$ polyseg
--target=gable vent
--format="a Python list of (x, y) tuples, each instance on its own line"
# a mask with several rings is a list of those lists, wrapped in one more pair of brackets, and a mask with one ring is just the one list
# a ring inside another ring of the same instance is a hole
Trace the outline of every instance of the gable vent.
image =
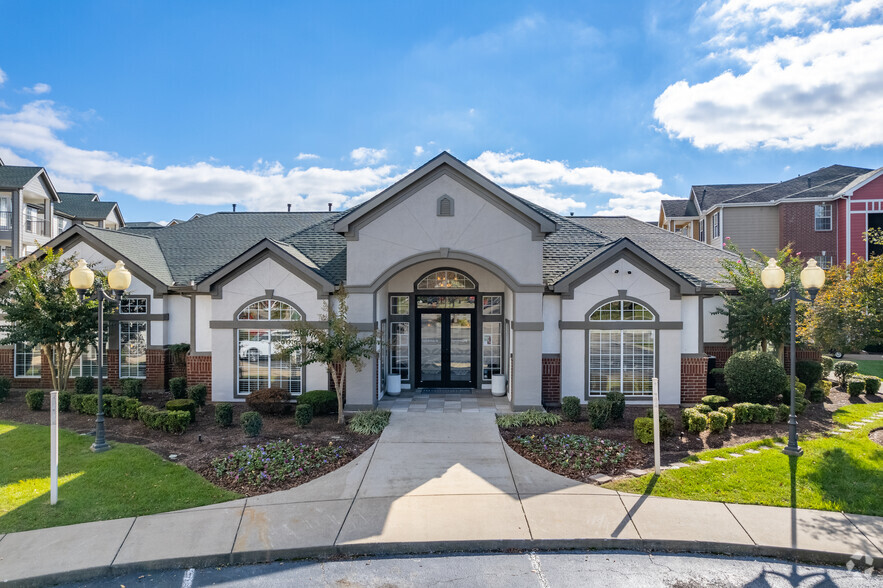
[(454, 216), (454, 200), (450, 197), (445, 195), (439, 198), (437, 202), (437, 216), (444, 216), (449, 217)]

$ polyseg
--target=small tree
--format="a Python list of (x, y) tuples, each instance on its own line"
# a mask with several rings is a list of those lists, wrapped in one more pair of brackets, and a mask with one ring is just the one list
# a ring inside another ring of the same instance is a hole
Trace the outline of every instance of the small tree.
[(325, 303), (325, 312), (321, 318), (327, 326), (317, 327), (304, 320), (294, 322), (291, 326), (293, 337), (288, 341), (281, 344), (277, 352), (288, 357), (300, 355), (300, 363), (305, 366), (314, 363), (324, 363), (331, 375), (338, 401), (338, 424), (344, 424), (343, 398), (346, 382), (346, 364), (352, 364), (357, 371), (361, 371), (366, 359), (374, 355), (379, 339), (378, 333), (360, 334), (347, 318), (348, 308), (346, 290), (341, 286), (332, 299)]
[[(52, 388), (56, 390), (65, 390), (71, 369), (82, 353), (97, 341), (97, 302), (87, 299), (80, 301), (76, 292), (69, 282), (69, 274), (74, 265), (73, 259), (62, 260), (61, 253), (45, 247), (41, 257), (33, 256), (11, 263), (2, 279), (2, 291), (0, 295), (0, 311), (4, 316), (4, 322), (0, 327), (0, 344), (39, 345), (49, 361)], [(107, 321), (111, 314), (111, 305), (105, 305)]]
[[(728, 317), (728, 323), (723, 332), (725, 337), (737, 351), (756, 349), (759, 345), (763, 351), (767, 351), (769, 342), (777, 349), (789, 341), (790, 325), (790, 308), (788, 300), (773, 302), (763, 285), (760, 276), (762, 268), (769, 258), (755, 250), (755, 255), (764, 263), (760, 264), (748, 259), (735, 245), (727, 245), (726, 249), (738, 254), (739, 259), (734, 261), (728, 259), (720, 261), (724, 271), (723, 280), (735, 286), (737, 294), (722, 293), (724, 306), (713, 313)], [(786, 274), (785, 289), (795, 284), (800, 289), (801, 260), (793, 255), (789, 246), (777, 252), (776, 257), (779, 266), (783, 268)], [(798, 305), (798, 316), (802, 316), (804, 310), (803, 305)]]

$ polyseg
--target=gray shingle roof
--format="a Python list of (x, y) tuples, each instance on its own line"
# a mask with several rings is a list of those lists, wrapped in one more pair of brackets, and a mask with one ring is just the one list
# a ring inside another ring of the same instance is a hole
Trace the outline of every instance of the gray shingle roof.
[(717, 205), (736, 197), (746, 194), (771, 185), (773, 184), (726, 184), (722, 185), (697, 185), (692, 187), (691, 191), (695, 196), (701, 210), (705, 212)]
[(838, 165), (832, 165), (789, 180), (767, 186), (727, 200), (725, 204), (739, 204), (771, 202), (790, 199), (819, 198), (825, 198), (833, 195), (859, 177), (871, 171), (865, 168), (860, 168)]
[(131, 222), (127, 223), (124, 230), (137, 229), (148, 229), (163, 228), (164, 225), (151, 221), (147, 221), (145, 222)]
[(106, 219), (116, 205), (116, 202), (103, 202), (95, 200), (96, 195), (88, 193), (77, 193), (59, 192), (58, 195), (61, 201), (55, 204), (55, 211), (83, 220), (101, 220)]
[(10, 166), (4, 165), (0, 167), (0, 188), (11, 189), (20, 189), (32, 179), (43, 169), (42, 167), (20, 166)]
[(113, 230), (102, 229), (81, 224), (80, 228), (103, 242), (142, 268), (160, 282), (168, 286), (172, 285), (174, 281), (166, 259), (156, 240), (152, 238)]
[(666, 217), (670, 218), (675, 217), (691, 217), (698, 216), (698, 213), (692, 199), (667, 199), (662, 201), (662, 208)]

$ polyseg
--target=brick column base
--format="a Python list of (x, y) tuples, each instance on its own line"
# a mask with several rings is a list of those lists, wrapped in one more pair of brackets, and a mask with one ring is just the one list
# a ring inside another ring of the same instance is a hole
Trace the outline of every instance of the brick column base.
[(186, 377), (188, 386), (196, 384), (205, 384), (208, 390), (208, 399), (213, 400), (212, 395), (212, 359), (211, 355), (190, 355), (188, 354), (186, 358)]
[(542, 402), (543, 406), (556, 408), (561, 406), (561, 359), (560, 354), (543, 354), (542, 361)]
[(707, 393), (707, 377), (708, 357), (692, 357), (682, 356), (681, 361), (681, 404), (687, 404), (698, 403)]

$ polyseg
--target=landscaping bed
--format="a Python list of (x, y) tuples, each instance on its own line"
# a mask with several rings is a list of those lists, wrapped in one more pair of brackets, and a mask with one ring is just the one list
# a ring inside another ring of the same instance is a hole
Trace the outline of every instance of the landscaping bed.
[[(295, 487), (341, 467), (362, 453), (377, 439), (378, 435), (366, 435), (355, 433), (337, 423), (337, 415), (316, 416), (305, 428), (296, 427), (293, 415), (264, 415), (262, 432), (256, 437), (246, 437), (239, 423), (240, 415), (250, 409), (243, 403), (233, 403), (233, 426), (223, 427), (215, 423), (215, 406), (209, 402), (205, 407), (197, 409), (195, 422), (191, 423), (183, 434), (173, 434), (148, 428), (140, 421), (117, 418), (105, 418), (106, 436), (109, 442), (120, 442), (140, 445), (168, 460), (170, 455), (176, 455), (175, 461), (184, 465), (219, 487), (248, 496), (268, 493)], [(340, 449), (339, 455), (327, 464), (320, 464), (297, 476), (266, 482), (256, 486), (245, 481), (219, 476), (212, 465), (212, 460), (229, 455), (243, 447), (256, 447), (277, 440), (289, 440), (296, 445), (304, 444), (323, 448), (330, 445)], [(5, 401), (0, 403), (0, 420), (31, 424), (49, 425), (48, 395), (42, 411), (31, 411), (25, 403), (25, 390), (13, 390)], [(59, 417), (60, 428), (83, 434), (94, 430), (95, 416), (64, 411)], [(166, 402), (172, 399), (171, 393), (145, 391), (140, 399), (143, 404), (164, 408)]]

